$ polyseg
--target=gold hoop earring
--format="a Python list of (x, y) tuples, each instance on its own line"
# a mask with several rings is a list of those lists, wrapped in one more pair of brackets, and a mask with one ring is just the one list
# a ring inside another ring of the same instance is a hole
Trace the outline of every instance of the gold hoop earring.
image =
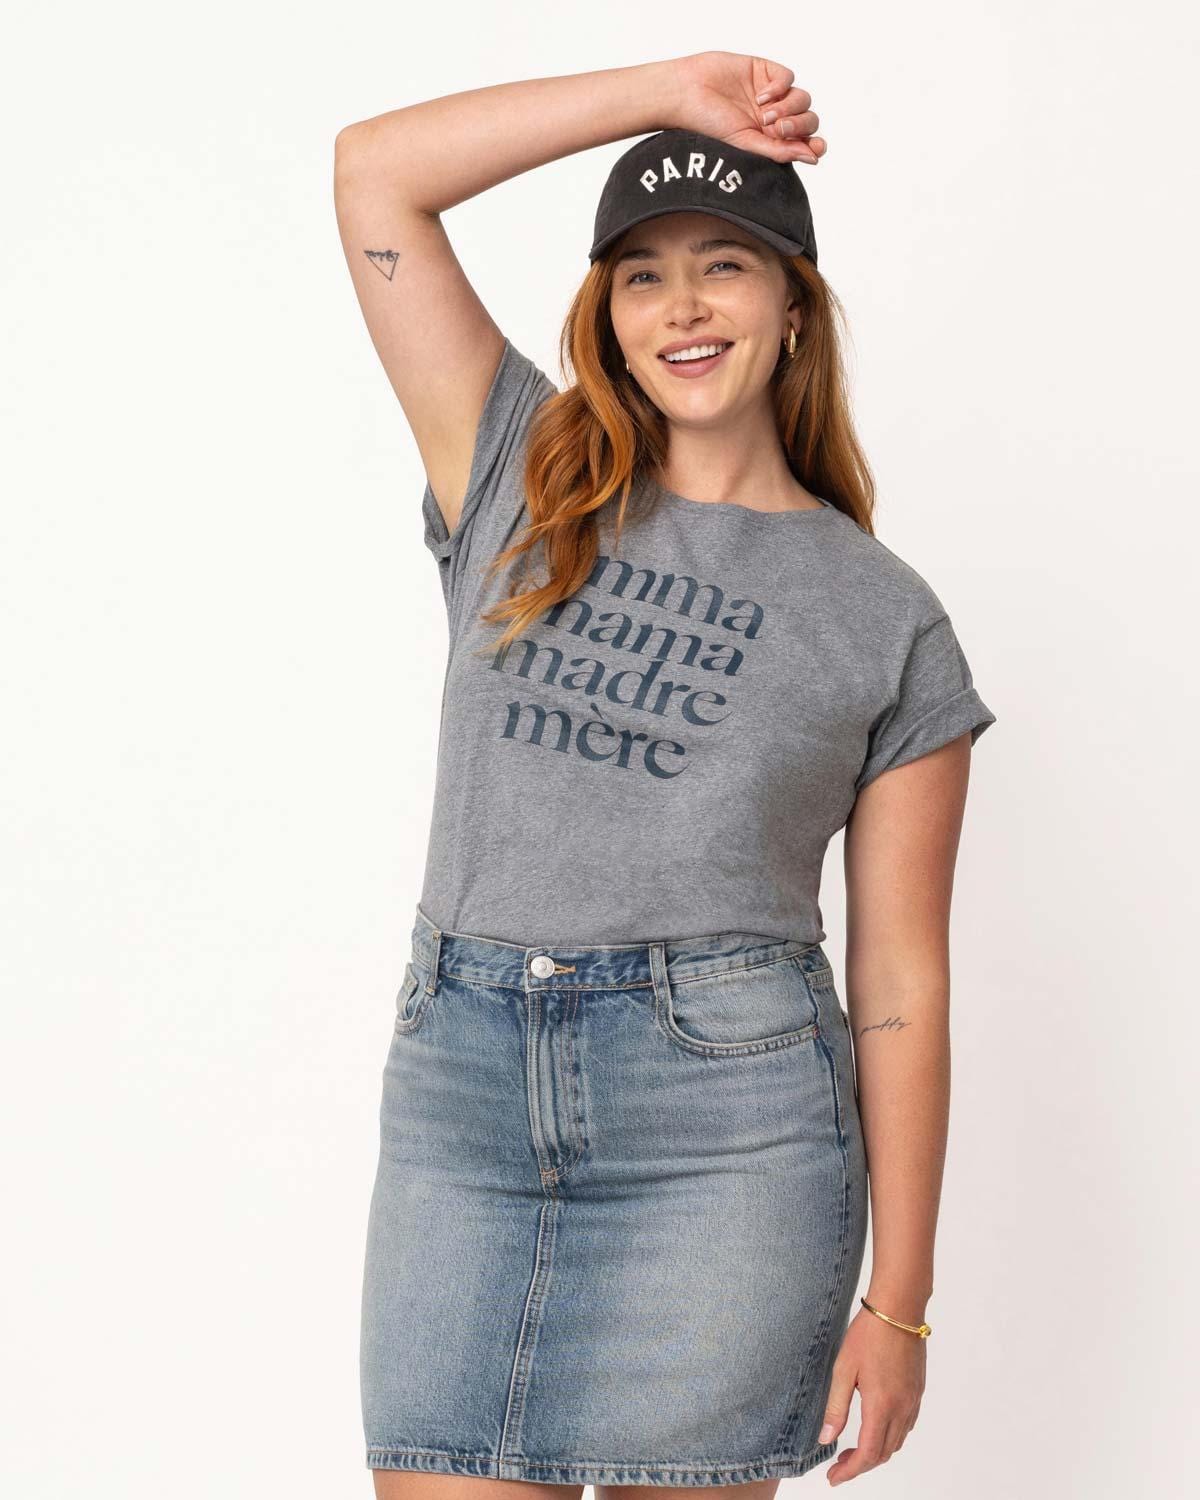
[(793, 325), (789, 330), (788, 344), (787, 344), (789, 356), (794, 358), (796, 352), (797, 342), (796, 330)]

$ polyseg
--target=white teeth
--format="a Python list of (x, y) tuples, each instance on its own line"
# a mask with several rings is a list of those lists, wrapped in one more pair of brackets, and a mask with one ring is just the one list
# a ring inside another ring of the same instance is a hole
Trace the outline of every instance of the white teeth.
[(723, 342), (715, 344), (693, 346), (687, 349), (674, 352), (663, 357), (669, 362), (681, 362), (710, 357), (721, 352), (724, 348), (729, 347), (728, 343)]

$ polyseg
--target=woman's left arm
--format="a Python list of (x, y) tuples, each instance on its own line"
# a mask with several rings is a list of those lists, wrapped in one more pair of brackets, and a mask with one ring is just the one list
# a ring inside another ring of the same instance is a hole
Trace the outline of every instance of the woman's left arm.
[[(914, 1325), (922, 1324), (933, 1287), (934, 1244), (949, 1118), (950, 1070), (949, 1007), (949, 925), (953, 880), (969, 777), (971, 735), (965, 734), (934, 751), (882, 773), (861, 790), (847, 825), (844, 842), (847, 901), (846, 1002), (854, 1044), (858, 1100), (868, 1163), (872, 1232), (872, 1264), (867, 1300), (891, 1317)], [(854, 1389), (860, 1392), (861, 1424), (857, 1447), (843, 1450), (827, 1473), (831, 1483), (841, 1482), (890, 1459), (916, 1421), (925, 1382), (926, 1340), (860, 1309), (852, 1320), (836, 1361), (821, 1441), (828, 1441), (845, 1426)]]

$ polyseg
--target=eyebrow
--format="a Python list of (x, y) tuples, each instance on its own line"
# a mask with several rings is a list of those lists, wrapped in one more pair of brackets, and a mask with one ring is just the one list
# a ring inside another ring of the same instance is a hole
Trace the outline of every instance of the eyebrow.
[[(736, 248), (759, 258), (760, 254), (750, 243), (739, 239), (722, 237), (693, 242), (687, 247), (692, 253), (698, 255), (721, 249)], [(616, 262), (617, 267), (628, 261), (637, 260), (656, 260), (660, 258), (658, 252), (649, 247), (632, 247), (621, 253)]]

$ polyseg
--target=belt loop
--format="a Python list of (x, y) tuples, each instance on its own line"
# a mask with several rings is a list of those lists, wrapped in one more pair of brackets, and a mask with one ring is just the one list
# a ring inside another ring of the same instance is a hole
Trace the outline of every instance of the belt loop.
[(432, 997), (436, 992), (439, 976), (442, 934), (439, 929), (433, 928), (432, 933), (432, 952), (429, 975), (426, 985), (426, 991)]
[(669, 1000), (669, 989), (665, 951), (665, 942), (657, 941), (649, 944), (650, 967), (657, 1012)]

